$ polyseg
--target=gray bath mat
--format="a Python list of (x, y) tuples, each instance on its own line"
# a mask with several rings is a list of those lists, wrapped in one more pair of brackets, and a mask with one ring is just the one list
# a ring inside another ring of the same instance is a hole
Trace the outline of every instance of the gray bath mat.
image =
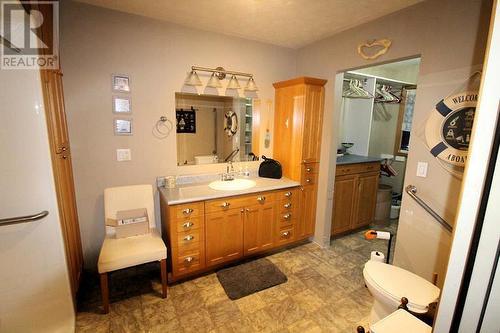
[(235, 266), (223, 269), (217, 272), (217, 276), (226, 293), (231, 300), (235, 300), (249, 295), (256, 292), (278, 285), (287, 281), (287, 277), (270, 261), (267, 259), (260, 259)]

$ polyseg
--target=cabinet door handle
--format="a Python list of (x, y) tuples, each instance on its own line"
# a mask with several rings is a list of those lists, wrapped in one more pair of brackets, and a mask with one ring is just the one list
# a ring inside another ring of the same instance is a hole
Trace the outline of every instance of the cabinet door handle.
[(230, 206), (230, 203), (228, 202), (224, 202), (221, 206), (222, 208), (226, 208)]
[(190, 208), (187, 208), (183, 210), (183, 214), (186, 215), (187, 215), (191, 214), (194, 210)]
[(287, 220), (291, 218), (291, 213), (286, 213), (288, 214), (283, 215), (283, 217), (286, 221)]
[(292, 203), (286, 203), (285, 205), (284, 203), (284, 208), (290, 208), (292, 205)]
[(265, 196), (259, 196), (257, 199), (257, 201), (262, 202), (260, 203), (265, 202), (266, 198)]
[(195, 224), (191, 222), (187, 222), (182, 225), (184, 229), (185, 228), (186, 229), (191, 227)]
[(186, 257), (184, 260), (184, 262), (189, 263), (193, 262), (194, 258), (190, 256), (191, 257)]
[(288, 191), (290, 192), (286, 192), (284, 195), (287, 197), (288, 197), (292, 196), (292, 192)]
[(190, 235), (189, 235), (185, 237), (184, 238), (185, 241), (190, 241), (194, 239), (194, 236)]

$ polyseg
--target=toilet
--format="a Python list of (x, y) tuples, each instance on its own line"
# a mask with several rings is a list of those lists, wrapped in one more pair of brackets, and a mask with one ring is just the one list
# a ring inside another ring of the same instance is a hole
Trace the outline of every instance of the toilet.
[(370, 318), (370, 326), (381, 319), (396, 311), (401, 303), (401, 298), (406, 297), (409, 301), (407, 306), (410, 311), (421, 313), (426, 313), (429, 304), (438, 300), (441, 290), (426, 280), (414, 274), (399, 267), (371, 260), (365, 264), (363, 272), (365, 283), (370, 292), (374, 298), (374, 302), (372, 308)]

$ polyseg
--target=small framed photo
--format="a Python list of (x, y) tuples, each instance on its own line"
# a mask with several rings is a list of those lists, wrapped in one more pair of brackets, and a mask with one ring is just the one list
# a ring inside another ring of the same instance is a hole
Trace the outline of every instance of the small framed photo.
[(113, 74), (112, 77), (112, 90), (116, 92), (130, 92), (130, 80), (128, 75)]
[(112, 99), (113, 109), (113, 113), (118, 114), (129, 114), (132, 112), (131, 107), (131, 102), (130, 97), (126, 96), (113, 96)]
[(115, 135), (132, 135), (132, 119), (115, 118), (114, 121), (114, 131)]

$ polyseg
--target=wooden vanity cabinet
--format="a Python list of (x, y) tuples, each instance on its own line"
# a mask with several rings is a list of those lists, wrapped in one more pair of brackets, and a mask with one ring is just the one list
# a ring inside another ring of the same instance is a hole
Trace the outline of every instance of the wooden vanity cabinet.
[(265, 192), (170, 206), (166, 204), (166, 198), (161, 195), (162, 233), (169, 250), (168, 258), (171, 265), (171, 280), (175, 281), (186, 276), (213, 268), (238, 259), (267, 251), (305, 238), (296, 236), (296, 230), (300, 230), (299, 217), (300, 192), (299, 187), (282, 190)]
[(337, 166), (334, 191), (334, 199), (331, 234), (336, 235), (368, 225), (373, 221), (375, 211), (379, 177), (379, 162), (367, 163), (352, 164)]
[(275, 141), (273, 157), (281, 163), (284, 176), (300, 182), (302, 186), (300, 194), (299, 207), (301, 216), (292, 232), (295, 238), (307, 238), (314, 234), (316, 214), (317, 192), (317, 185), (320, 155), (324, 101), (324, 87), (326, 80), (308, 77), (300, 77), (291, 80), (274, 83), (275, 91), (275, 106), (274, 137), (280, 139)]

